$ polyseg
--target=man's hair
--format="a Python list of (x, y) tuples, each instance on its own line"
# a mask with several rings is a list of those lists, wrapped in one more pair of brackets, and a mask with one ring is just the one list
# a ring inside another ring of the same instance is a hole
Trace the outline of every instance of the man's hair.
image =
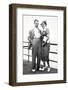
[(34, 23), (37, 21), (38, 21), (40, 20), (36, 19), (35, 18)]

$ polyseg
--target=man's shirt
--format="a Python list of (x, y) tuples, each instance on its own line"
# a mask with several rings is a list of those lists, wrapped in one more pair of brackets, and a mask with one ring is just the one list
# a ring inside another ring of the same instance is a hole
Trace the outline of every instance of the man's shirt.
[(34, 38), (40, 38), (41, 34), (40, 33), (40, 29), (35, 27), (33, 30), (34, 34)]
[(33, 42), (31, 41), (35, 38), (40, 38), (41, 34), (40, 31), (42, 31), (38, 28), (34, 27), (33, 29), (29, 31), (29, 35), (28, 38), (29, 42)]

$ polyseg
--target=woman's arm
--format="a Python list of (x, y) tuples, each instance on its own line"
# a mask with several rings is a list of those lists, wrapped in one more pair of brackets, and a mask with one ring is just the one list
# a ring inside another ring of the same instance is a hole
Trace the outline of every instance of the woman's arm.
[(43, 41), (46, 42), (49, 40), (49, 35), (50, 37), (49, 30), (50, 29), (45, 29), (47, 30), (43, 32), (43, 37), (44, 35)]
[(45, 32), (44, 30), (43, 36), (44, 34), (42, 46), (46, 46), (45, 45), (49, 40), (49, 36), (50, 36), (48, 28)]
[(46, 39), (46, 43), (49, 39), (49, 34), (47, 34)]

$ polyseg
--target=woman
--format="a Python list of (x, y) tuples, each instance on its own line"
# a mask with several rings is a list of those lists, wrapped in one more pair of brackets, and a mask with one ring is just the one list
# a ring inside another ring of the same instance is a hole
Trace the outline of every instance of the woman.
[(43, 27), (42, 36), (42, 51), (41, 49), (42, 53), (42, 58), (43, 64), (43, 68), (40, 68), (40, 70), (45, 70), (45, 61), (47, 61), (48, 66), (47, 70), (49, 73), (50, 69), (49, 58), (49, 51), (50, 47), (49, 34), (49, 28), (48, 30), (46, 21), (44, 21), (41, 23), (42, 29)]

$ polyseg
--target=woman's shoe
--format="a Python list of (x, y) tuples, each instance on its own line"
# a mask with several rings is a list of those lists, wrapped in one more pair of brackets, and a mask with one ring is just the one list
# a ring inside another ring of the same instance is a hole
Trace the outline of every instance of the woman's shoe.
[(40, 71), (44, 71), (45, 70), (44, 67), (43, 68), (39, 68)]
[(50, 67), (48, 67), (47, 70), (47, 72), (50, 72)]
[(33, 69), (32, 68), (32, 72), (35, 72), (37, 70)]

